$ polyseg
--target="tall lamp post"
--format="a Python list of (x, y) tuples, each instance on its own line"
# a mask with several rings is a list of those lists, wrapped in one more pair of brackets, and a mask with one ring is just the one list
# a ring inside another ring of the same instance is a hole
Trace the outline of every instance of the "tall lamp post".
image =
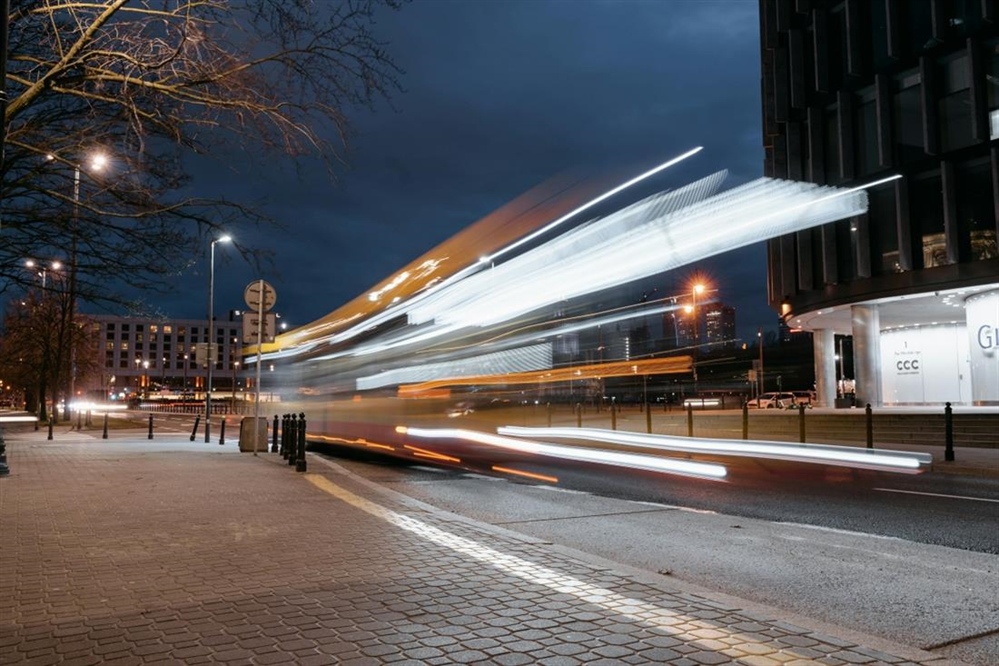
[(230, 236), (225, 235), (217, 239), (212, 240), (210, 246), (210, 262), (208, 304), (208, 328), (207, 363), (208, 367), (206, 381), (205, 416), (205, 443), (210, 442), (211, 400), (213, 367), (216, 362), (212, 353), (214, 332), (214, 282), (215, 260), (215, 247), (216, 243), (232, 241)]
[(693, 321), (693, 347), (692, 358), (693, 356), (692, 371), (695, 397), (698, 393), (698, 385), (697, 362), (699, 347), (699, 327), (698, 322), (697, 299), (698, 294), (703, 293), (705, 289), (704, 285), (700, 283), (695, 283), (692, 288), (692, 304), (689, 311)]

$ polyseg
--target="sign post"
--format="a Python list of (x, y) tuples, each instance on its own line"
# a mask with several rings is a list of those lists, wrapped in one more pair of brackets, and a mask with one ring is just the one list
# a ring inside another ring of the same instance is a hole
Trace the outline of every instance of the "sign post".
[(276, 292), (272, 286), (261, 278), (260, 280), (248, 284), (244, 291), (244, 299), (247, 305), (257, 316), (256, 349), (257, 353), (256, 366), (256, 390), (253, 429), (253, 455), (257, 456), (258, 451), (260, 398), (261, 368), (262, 360), (262, 344), (264, 340), (264, 328), (265, 314), (276, 304)]

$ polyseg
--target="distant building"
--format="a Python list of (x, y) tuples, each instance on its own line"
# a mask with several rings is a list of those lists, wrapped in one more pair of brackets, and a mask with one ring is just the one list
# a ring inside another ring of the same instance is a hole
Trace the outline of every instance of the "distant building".
[(207, 344), (211, 336), (218, 349), (213, 372), (213, 390), (231, 390), (237, 381), (241, 331), (239, 322), (215, 321), (214, 336), (210, 335), (207, 320), (187, 319), (170, 320), (100, 315), (84, 315), (95, 328), (98, 341), (98, 357), (96, 365), (101, 371), (83, 381), (82, 388), (90, 395), (145, 393), (164, 389), (174, 393), (188, 392), (203, 393), (206, 387), (207, 365), (196, 355), (200, 344)]
[(760, 0), (765, 176), (840, 187), (859, 186), (898, 174), (901, 178), (870, 188), (867, 214), (767, 241), (769, 303), (789, 325), (812, 333), (818, 404), (831, 406), (836, 395), (836, 338), (852, 338), (853, 366), (845, 374), (854, 377), (858, 404), (999, 404), (999, 346), (992, 332), (999, 330), (999, 256), (997, 245), (999, 194), (999, 30), (996, 2), (810, 0), (806, 2)]
[(735, 347), (736, 331), (735, 308), (719, 303), (711, 303), (704, 306), (703, 310), (705, 341), (709, 345), (708, 350), (731, 348)]

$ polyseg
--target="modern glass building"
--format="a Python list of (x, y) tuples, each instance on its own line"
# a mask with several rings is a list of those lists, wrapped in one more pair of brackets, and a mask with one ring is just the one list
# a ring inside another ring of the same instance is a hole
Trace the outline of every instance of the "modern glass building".
[(859, 405), (999, 405), (999, 253), (996, 246), (999, 203), (999, 35), (995, 0), (760, 0), (765, 175), (841, 187), (869, 183), (897, 173), (903, 177), (870, 189), (868, 214), (768, 241), (768, 301), (789, 325), (813, 332), (818, 402), (831, 406), (836, 395), (838, 337), (852, 337), (856, 398)]

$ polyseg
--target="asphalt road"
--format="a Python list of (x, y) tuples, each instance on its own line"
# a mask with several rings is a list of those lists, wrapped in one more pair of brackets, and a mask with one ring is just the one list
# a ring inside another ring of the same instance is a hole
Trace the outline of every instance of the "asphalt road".
[[(493, 451), (479, 459), (472, 448), (462, 453), (463, 469), (405, 465), (389, 459), (362, 460), (356, 452), (336, 459), (355, 473), (433, 506), (618, 562), (666, 575), (753, 603), (764, 604), (842, 627), (872, 633), (977, 664), (999, 664), (999, 484), (996, 480), (928, 474), (914, 476), (785, 463), (743, 464), (721, 482), (513, 455), (502, 461)], [(483, 473), (496, 464), (559, 479), (557, 484)]]

